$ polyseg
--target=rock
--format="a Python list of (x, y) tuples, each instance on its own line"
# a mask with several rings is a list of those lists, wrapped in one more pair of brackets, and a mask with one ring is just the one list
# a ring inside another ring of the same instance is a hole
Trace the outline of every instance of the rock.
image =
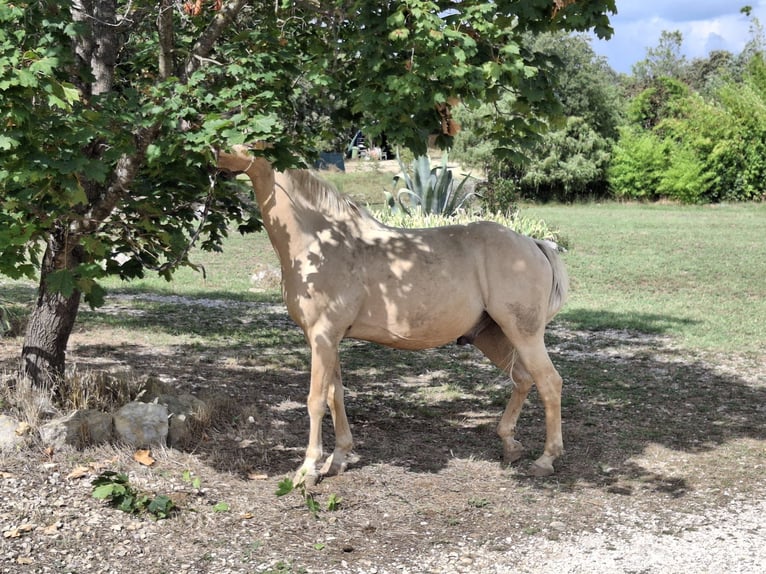
[(6, 415), (0, 415), (0, 450), (10, 450), (20, 448), (24, 440), (22, 436), (16, 432), (20, 425), (20, 422), (14, 418)]
[(194, 417), (203, 412), (206, 406), (203, 401), (188, 393), (177, 395), (163, 394), (157, 397), (154, 401), (158, 404), (166, 406), (170, 415), (169, 423), (168, 440), (169, 446), (175, 447), (184, 446), (192, 437), (192, 422)]
[(136, 447), (145, 447), (155, 444), (166, 445), (169, 430), (168, 415), (168, 408), (164, 405), (152, 403), (131, 402), (119, 409), (114, 415), (114, 429), (119, 439)]
[(65, 445), (69, 445), (80, 448), (109, 441), (112, 436), (112, 416), (96, 410), (88, 409), (74, 411), (68, 415), (53, 420), (40, 427), (40, 435), (44, 445), (59, 448)]

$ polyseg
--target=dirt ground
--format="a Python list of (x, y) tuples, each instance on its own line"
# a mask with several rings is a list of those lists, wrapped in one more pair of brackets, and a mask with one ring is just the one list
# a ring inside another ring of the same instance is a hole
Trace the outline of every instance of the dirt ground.
[[(725, 357), (692, 353), (676, 348), (668, 338), (625, 332), (582, 332), (554, 322), (548, 339), (551, 356), (565, 379), (563, 421), (566, 452), (552, 477), (535, 479), (524, 472), (543, 448), (543, 411), (533, 391), (522, 414), (517, 435), (529, 453), (519, 464), (504, 469), (494, 428), (510, 390), (508, 383), (477, 351), (456, 345), (421, 353), (395, 351), (357, 342), (345, 343), (342, 352), (348, 411), (359, 461), (343, 475), (327, 479), (310, 491), (322, 509), (312, 514), (298, 491), (277, 498), (277, 484), (300, 465), (309, 429), (305, 407), (308, 355), (300, 335), (277, 302), (194, 302), (174, 297), (162, 303), (168, 323), (147, 311), (151, 302), (137, 297), (113, 298), (73, 335), (68, 359), (80, 372), (106, 370), (139, 379), (151, 377), (217, 405), (210, 424), (187, 449), (153, 448), (154, 465), (139, 465), (129, 447), (109, 446), (51, 452), (34, 443), (22, 452), (0, 453), (0, 572), (202, 572), (206, 573), (285, 572), (487, 572), (758, 572), (766, 562), (766, 370), (763, 357)], [(91, 498), (91, 479), (104, 469), (126, 472), (137, 489), (169, 495), (180, 509), (165, 521), (127, 514)], [(19, 351), (20, 340), (0, 339), (0, 368), (9, 380)], [(328, 415), (325, 426), (326, 451), (331, 450), (332, 430)], [(174, 333), (168, 324), (197, 325)], [(328, 502), (339, 499), (338, 509), (327, 510)], [(268, 323), (268, 337), (258, 329)]]

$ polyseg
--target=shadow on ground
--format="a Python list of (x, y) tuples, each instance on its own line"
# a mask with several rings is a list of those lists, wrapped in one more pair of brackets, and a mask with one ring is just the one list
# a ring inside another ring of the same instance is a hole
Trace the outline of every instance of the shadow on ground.
[[(688, 488), (683, 468), (670, 467), (666, 472), (651, 471), (635, 460), (653, 445), (683, 453), (703, 453), (739, 439), (766, 440), (766, 387), (761, 373), (746, 380), (732, 368), (724, 369), (673, 347), (665, 336), (624, 330), (581, 331), (565, 323), (553, 323), (548, 339), (552, 358), (565, 380), (563, 411), (566, 454), (557, 465), (556, 481), (567, 488), (582, 484), (631, 493), (624, 481), (638, 481), (674, 496), (682, 496)], [(145, 340), (161, 330), (183, 341), (164, 345), (80, 343), (73, 352), (79, 365), (128, 365), (135, 374), (155, 374), (188, 392), (224, 396), (231, 402), (219, 432), (194, 445), (217, 469), (244, 473), (256, 471), (274, 475), (291, 473), (300, 463), (308, 432), (308, 420), (304, 406), (308, 385), (309, 356), (300, 331), (291, 323), (278, 301), (233, 301), (212, 303), (157, 297), (146, 300), (120, 300), (84, 318), (85, 331), (116, 322), (129, 332), (140, 332)], [(439, 473), (455, 458), (500, 463), (501, 448), (493, 430), (510, 391), (509, 382), (474, 349), (455, 346), (417, 353), (391, 350), (371, 344), (345, 341), (341, 352), (348, 413), (361, 465), (393, 464), (416, 473)], [(533, 390), (521, 416), (517, 436), (528, 449), (522, 468), (542, 452), (544, 437), (544, 412)], [(328, 414), (324, 425), (326, 450), (331, 450), (332, 432)], [(657, 325), (669, 324), (673, 318), (642, 318)], [(514, 480), (531, 481), (521, 472), (512, 472)], [(620, 317), (611, 316), (610, 325), (620, 325)]]

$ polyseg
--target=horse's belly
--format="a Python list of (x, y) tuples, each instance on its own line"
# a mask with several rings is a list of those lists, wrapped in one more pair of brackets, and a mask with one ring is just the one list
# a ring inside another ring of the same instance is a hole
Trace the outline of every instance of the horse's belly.
[(439, 311), (438, 305), (430, 308), (415, 309), (405, 313), (379, 313), (375, 312), (361, 313), (346, 334), (349, 337), (373, 342), (400, 349), (414, 350), (438, 347), (454, 341), (471, 329), (481, 317), (482, 308), (474, 309), (470, 307), (452, 308), (447, 311)]

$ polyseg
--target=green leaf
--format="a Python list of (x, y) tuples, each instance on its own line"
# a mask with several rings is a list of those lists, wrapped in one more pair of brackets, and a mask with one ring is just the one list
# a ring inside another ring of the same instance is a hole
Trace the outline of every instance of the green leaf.
[(216, 512), (227, 512), (230, 510), (230, 506), (228, 503), (224, 502), (219, 502), (213, 506), (213, 511)]
[(278, 483), (278, 487), (275, 494), (279, 497), (286, 495), (293, 491), (295, 488), (293, 481), (288, 477)]
[(101, 500), (113, 497), (116, 494), (123, 494), (125, 490), (123, 486), (112, 483), (95, 487), (92, 492), (92, 497)]
[(48, 291), (54, 293), (60, 293), (65, 297), (70, 297), (73, 293), (75, 289), (75, 281), (73, 273), (67, 269), (61, 269), (49, 273), (46, 278), (46, 286)]
[(151, 501), (147, 507), (147, 511), (160, 519), (167, 518), (172, 511), (176, 509), (176, 506), (170, 498), (166, 495), (159, 495)]
[(318, 515), (321, 510), (321, 507), (319, 503), (311, 493), (305, 493), (304, 495), (306, 507), (316, 516)]
[(10, 150), (16, 148), (20, 144), (19, 140), (10, 137), (6, 135), (0, 134), (0, 150)]
[(338, 497), (335, 493), (331, 493), (326, 504), (326, 509), (329, 511), (336, 511), (340, 509), (342, 501), (343, 501), (342, 497)]

